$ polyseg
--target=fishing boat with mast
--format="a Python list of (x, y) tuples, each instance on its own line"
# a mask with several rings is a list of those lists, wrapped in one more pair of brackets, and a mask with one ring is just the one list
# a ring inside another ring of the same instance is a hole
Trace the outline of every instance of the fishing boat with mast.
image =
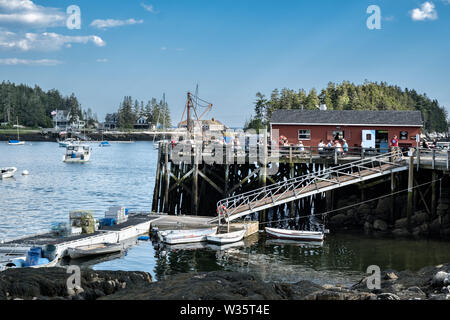
[(19, 128), (18, 118), (17, 117), (17, 122), (16, 126), (17, 130), (17, 140), (9, 140), (8, 143), (10, 145), (16, 146), (20, 145), (24, 145), (25, 143), (24, 141), (20, 141)]

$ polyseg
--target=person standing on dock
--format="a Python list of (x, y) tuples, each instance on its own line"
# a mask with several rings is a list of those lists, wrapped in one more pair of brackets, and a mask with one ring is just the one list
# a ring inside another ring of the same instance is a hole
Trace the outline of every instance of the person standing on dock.
[(344, 144), (343, 145), (343, 150), (344, 154), (348, 153), (349, 149), (349, 147), (347, 142), (344, 138), (343, 141)]
[(395, 135), (393, 139), (391, 141), (391, 145), (392, 151), (394, 154), (394, 161), (402, 160), (401, 159), (401, 153), (399, 147), (399, 141), (397, 135)]

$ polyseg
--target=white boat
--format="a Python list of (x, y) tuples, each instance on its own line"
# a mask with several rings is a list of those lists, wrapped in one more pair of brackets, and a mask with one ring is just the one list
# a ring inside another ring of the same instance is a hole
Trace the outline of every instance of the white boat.
[(58, 141), (59, 145), (59, 147), (63, 147), (66, 148), (70, 145), (75, 143), (76, 141), (76, 140), (72, 138), (68, 138), (70, 139), (67, 139), (63, 141)]
[(98, 145), (101, 147), (111, 147), (111, 144), (107, 141), (103, 141)]
[(48, 268), (56, 266), (59, 260), (59, 257), (47, 263), (31, 266), (26, 266), (25, 264), (26, 258), (24, 255), (23, 257), (19, 257), (12, 259), (1, 266), (0, 267), (0, 271), (7, 270), (5, 269), (12, 268)]
[(0, 180), (4, 179), (11, 178), (15, 175), (14, 174), (17, 170), (18, 169), (14, 167), (11, 167), (7, 168), (0, 168)]
[(20, 145), (24, 145), (25, 143), (24, 141), (14, 140), (9, 140), (8, 143), (8, 145), (16, 145), (16, 146)]
[(124, 249), (123, 245), (119, 243), (113, 244), (103, 243), (95, 244), (77, 247), (75, 248), (69, 248), (67, 252), (71, 259), (77, 259), (108, 254), (122, 252)]
[(282, 239), (294, 240), (305, 241), (323, 241), (324, 237), (324, 233), (322, 232), (302, 231), (290, 230), (270, 228), (266, 227), (265, 230), (268, 235), (275, 238)]
[(213, 243), (220, 245), (223, 245), (237, 242), (241, 241), (244, 237), (246, 230), (241, 230), (237, 231), (223, 234), (219, 234), (208, 236), (207, 237), (207, 241)]
[(159, 236), (162, 242), (169, 244), (176, 244), (191, 243), (198, 242), (207, 241), (207, 236), (216, 235), (218, 227), (214, 227), (212, 228), (203, 229), (185, 230), (178, 230), (160, 231)]
[(83, 145), (79, 144), (81, 145), (70, 145), (66, 147), (66, 153), (63, 158), (63, 161), (67, 163), (82, 163), (87, 162), (90, 160), (91, 154), (91, 147), (87, 145)]

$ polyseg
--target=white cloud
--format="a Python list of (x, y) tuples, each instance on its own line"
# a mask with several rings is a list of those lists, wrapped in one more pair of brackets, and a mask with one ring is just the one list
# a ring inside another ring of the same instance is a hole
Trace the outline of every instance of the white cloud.
[(24, 25), (30, 27), (47, 27), (62, 26), (65, 24), (66, 16), (60, 9), (45, 7), (37, 5), (30, 0), (0, 0), (0, 20), (0, 24), (11, 24)]
[(61, 64), (62, 64), (62, 62), (58, 60), (47, 59), (33, 60), (22, 59), (14, 58), (4, 58), (0, 59), (0, 65), (9, 65), (13, 66), (18, 65), (41, 66), (55, 66)]
[(84, 36), (68, 36), (55, 33), (27, 33), (23, 35), (8, 31), (0, 30), (0, 49), (8, 49), (24, 51), (36, 50), (41, 51), (54, 51), (59, 50), (64, 47), (70, 48), (73, 43), (85, 44), (89, 43), (93, 43), (95, 46), (102, 47), (106, 45), (105, 41), (99, 37), (94, 35)]
[(427, 1), (421, 5), (421, 9), (417, 8), (411, 11), (411, 16), (414, 21), (434, 20), (438, 19), (437, 10), (436, 12), (434, 3), (430, 2)]
[(128, 25), (141, 24), (145, 21), (143, 20), (136, 20), (132, 18), (131, 19), (125, 20), (119, 20), (109, 19), (105, 20), (99, 19), (94, 20), (91, 24), (92, 27), (95, 27), (101, 29), (105, 29), (115, 27), (123, 26)]
[(107, 63), (109, 60), (105, 58), (103, 58), (95, 60), (100, 63)]
[(154, 14), (158, 14), (159, 12), (160, 11), (156, 11), (153, 6), (154, 5), (148, 5), (144, 3), (141, 3), (141, 6), (147, 11)]

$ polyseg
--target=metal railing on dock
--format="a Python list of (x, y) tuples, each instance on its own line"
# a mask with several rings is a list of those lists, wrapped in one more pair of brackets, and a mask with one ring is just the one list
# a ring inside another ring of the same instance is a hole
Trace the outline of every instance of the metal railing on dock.
[(217, 205), (219, 212), (219, 216), (211, 220), (211, 222), (217, 222), (223, 218), (227, 221), (231, 221), (250, 214), (289, 202), (344, 186), (375, 178), (392, 173), (407, 170), (408, 166), (397, 153), (393, 152), (362, 159), (338, 166), (311, 173), (292, 179), (274, 184), (270, 186), (264, 187), (219, 201)]

